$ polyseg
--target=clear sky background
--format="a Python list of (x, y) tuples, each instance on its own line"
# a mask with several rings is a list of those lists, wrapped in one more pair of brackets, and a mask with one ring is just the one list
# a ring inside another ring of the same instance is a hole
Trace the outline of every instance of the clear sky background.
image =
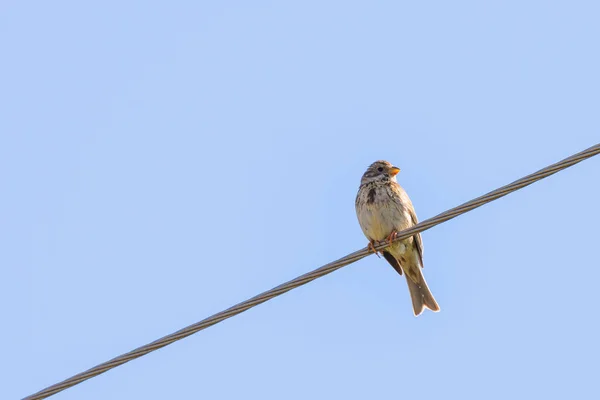
[[(600, 57), (598, 51), (600, 7), (596, 1), (410, 2), (301, 1), (159, 2), (3, 1), (0, 5), (0, 221), (1, 399), (20, 398), (181, 328), (366, 245), (355, 216), (354, 199), (362, 173), (373, 160), (388, 159), (402, 168), (399, 178), (423, 220), (600, 142)], [(149, 399), (184, 398), (229, 399), (416, 399), (597, 398), (600, 325), (598, 319), (600, 162), (600, 156), (424, 233), (425, 276), (443, 311), (413, 317), (406, 282), (383, 260), (372, 256), (186, 339), (63, 392), (56, 399)]]

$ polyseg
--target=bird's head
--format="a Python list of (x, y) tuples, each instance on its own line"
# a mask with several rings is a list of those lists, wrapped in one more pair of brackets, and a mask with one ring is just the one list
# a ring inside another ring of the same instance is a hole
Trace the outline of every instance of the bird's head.
[(394, 166), (388, 161), (381, 160), (375, 162), (371, 164), (363, 175), (361, 181), (361, 185), (368, 183), (375, 182), (387, 182), (396, 180), (396, 175), (400, 172), (400, 168)]

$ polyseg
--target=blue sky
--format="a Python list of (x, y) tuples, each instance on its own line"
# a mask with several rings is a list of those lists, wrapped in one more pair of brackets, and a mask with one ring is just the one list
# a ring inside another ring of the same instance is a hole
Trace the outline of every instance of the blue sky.
[[(0, 265), (2, 398), (20, 398), (194, 322), (366, 245), (354, 213), (354, 198), (362, 172), (373, 160), (388, 159), (402, 168), (399, 179), (410, 195), (422, 220), (600, 142), (599, 11), (598, 2), (518, 1), (490, 2), (192, 2), (3, 2), (0, 6), (0, 110)], [(424, 233), (426, 278), (443, 311), (413, 317), (405, 281), (383, 260), (372, 256), (191, 337), (56, 395), (55, 399), (284, 398), (478, 399), (596, 397), (599, 391), (596, 384), (600, 329), (597, 314), (599, 190), (600, 158), (596, 158)]]

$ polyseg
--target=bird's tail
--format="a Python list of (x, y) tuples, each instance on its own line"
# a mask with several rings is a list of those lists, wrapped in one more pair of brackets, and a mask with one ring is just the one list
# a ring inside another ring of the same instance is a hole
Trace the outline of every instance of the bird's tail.
[(435, 312), (439, 311), (440, 308), (429, 289), (420, 268), (418, 267), (412, 271), (414, 276), (419, 283), (415, 283), (409, 276), (409, 274), (405, 273), (406, 278), (413, 306), (414, 315), (416, 316), (420, 315), (425, 307)]

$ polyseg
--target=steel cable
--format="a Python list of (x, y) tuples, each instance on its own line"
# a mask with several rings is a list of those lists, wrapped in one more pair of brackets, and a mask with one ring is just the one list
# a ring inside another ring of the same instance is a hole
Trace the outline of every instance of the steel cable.
[[(372, 253), (366, 247), (269, 290), (171, 334), (100, 364), (84, 372), (78, 374), (24, 398), (23, 400), (37, 400), (46, 398), (125, 363), (159, 349), (209, 327), (300, 286), (326, 275), (367, 256)], [(583, 151), (509, 184), (417, 224), (411, 228), (398, 233), (395, 241), (403, 240), (417, 233), (422, 232), (435, 226), (504, 196), (600, 153), (600, 143)], [(379, 251), (390, 245), (385, 242), (381, 242), (374, 247)]]

